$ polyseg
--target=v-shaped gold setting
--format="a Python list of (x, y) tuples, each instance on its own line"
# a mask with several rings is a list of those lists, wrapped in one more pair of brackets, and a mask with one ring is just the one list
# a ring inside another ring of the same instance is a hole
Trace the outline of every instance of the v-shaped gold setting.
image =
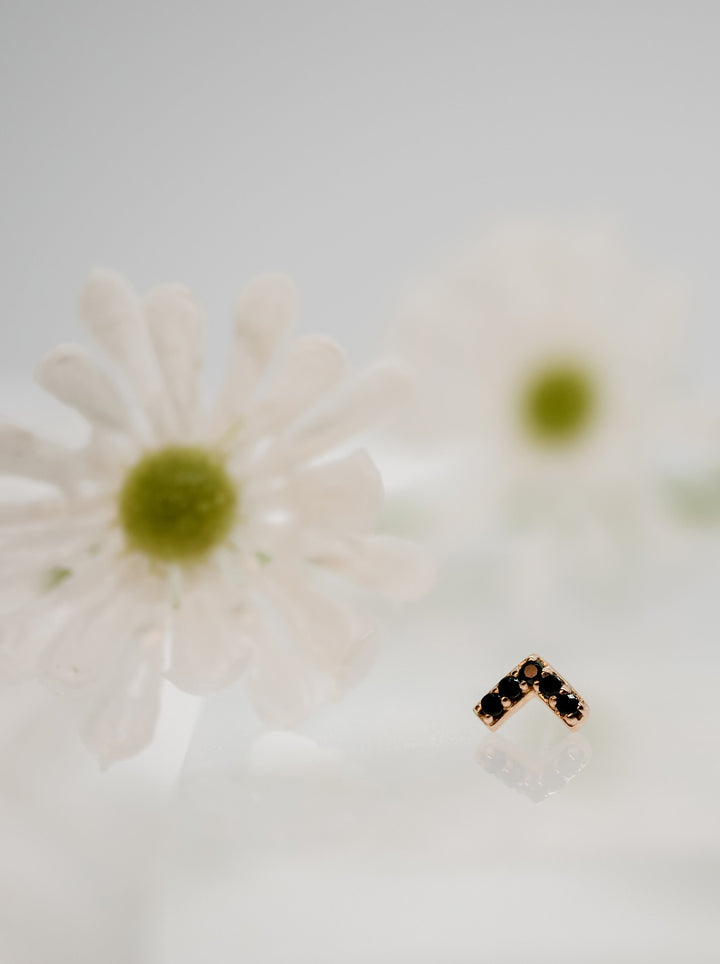
[(556, 670), (536, 654), (532, 654), (513, 669), (475, 706), (474, 713), (491, 729), (495, 729), (536, 695), (568, 728), (577, 729), (585, 723), (589, 714), (589, 709), (577, 692)]

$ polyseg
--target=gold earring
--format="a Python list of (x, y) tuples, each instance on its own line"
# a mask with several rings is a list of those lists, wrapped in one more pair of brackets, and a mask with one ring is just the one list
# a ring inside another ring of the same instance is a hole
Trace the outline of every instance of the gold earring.
[(568, 728), (578, 728), (585, 723), (589, 714), (589, 709), (580, 696), (555, 669), (534, 653), (508, 673), (474, 708), (475, 714), (491, 729), (496, 729), (534, 696), (538, 696)]

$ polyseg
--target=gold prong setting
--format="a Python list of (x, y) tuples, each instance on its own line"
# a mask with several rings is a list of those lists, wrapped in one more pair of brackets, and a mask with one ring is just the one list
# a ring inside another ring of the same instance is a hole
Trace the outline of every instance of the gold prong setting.
[(570, 684), (549, 664), (536, 654), (531, 654), (502, 679), (474, 708), (475, 713), (490, 730), (497, 728), (535, 695), (569, 728), (576, 729), (584, 724), (589, 714), (588, 707)]

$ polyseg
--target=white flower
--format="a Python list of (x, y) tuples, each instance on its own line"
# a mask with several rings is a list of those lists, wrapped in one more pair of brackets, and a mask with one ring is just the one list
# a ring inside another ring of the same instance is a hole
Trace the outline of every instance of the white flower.
[(398, 367), (386, 363), (348, 380), (341, 348), (328, 338), (310, 335), (298, 338), (270, 365), (293, 319), (295, 297), (291, 284), (278, 276), (263, 276), (247, 286), (236, 309), (234, 342), (225, 380), (214, 406), (207, 412), (199, 395), (205, 324), (201, 308), (183, 286), (159, 286), (140, 300), (121, 277), (105, 272), (94, 275), (81, 298), (81, 318), (124, 375), (126, 385), (117, 386), (82, 346), (61, 345), (42, 360), (36, 378), (52, 395), (84, 416), (91, 430), (82, 450), (67, 449), (15, 425), (0, 425), (0, 472), (40, 480), (58, 490), (48, 502), (6, 506), (0, 524), (2, 556), (0, 661), (53, 685), (88, 692), (95, 703), (84, 728), (84, 740), (105, 764), (139, 751), (153, 736), (162, 676), (190, 693), (203, 693), (231, 683), (244, 671), (257, 709), (278, 723), (292, 723), (315, 702), (333, 697), (368, 632), (367, 619), (337, 589), (340, 580), (399, 600), (426, 589), (429, 573), (425, 558), (405, 541), (374, 533), (384, 494), (378, 471), (364, 450), (327, 459), (328, 452), (381, 417), (403, 396), (406, 379)]
[(676, 284), (640, 270), (614, 232), (539, 224), (512, 224), (494, 231), (485, 242), (418, 287), (401, 311), (392, 331), (392, 348), (418, 369), (418, 392), (414, 409), (399, 430), (414, 446), (441, 443), (456, 456), (455, 491), (439, 523), (446, 531), (454, 515), (462, 532), (472, 532), (471, 519), (481, 526), (537, 526), (556, 533), (584, 531), (593, 540), (627, 531), (628, 514), (646, 509), (656, 496), (649, 490), (658, 444), (678, 395), (678, 351), (684, 329), (685, 309)]

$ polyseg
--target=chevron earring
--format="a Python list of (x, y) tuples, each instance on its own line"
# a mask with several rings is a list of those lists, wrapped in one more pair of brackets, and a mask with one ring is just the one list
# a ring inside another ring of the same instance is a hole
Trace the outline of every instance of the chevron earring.
[(517, 666), (486, 694), (474, 709), (475, 714), (491, 729), (495, 729), (533, 697), (538, 696), (569, 728), (578, 728), (585, 723), (589, 714), (588, 708), (579, 695), (552, 667), (534, 653)]

